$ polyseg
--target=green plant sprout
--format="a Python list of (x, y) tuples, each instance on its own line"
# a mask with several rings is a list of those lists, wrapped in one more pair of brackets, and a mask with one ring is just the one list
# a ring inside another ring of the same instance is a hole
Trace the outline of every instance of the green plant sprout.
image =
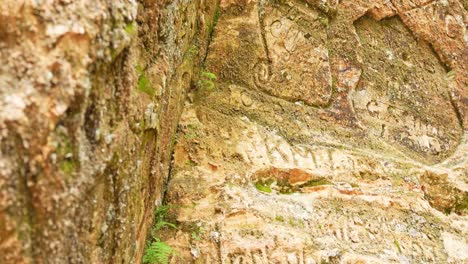
[(208, 71), (201, 71), (200, 73), (200, 77), (197, 83), (199, 88), (206, 91), (211, 91), (215, 89), (216, 88), (215, 85), (214, 81), (217, 80), (217, 76), (213, 73)]
[(167, 264), (170, 256), (173, 255), (177, 255), (178, 253), (171, 247), (167, 244), (168, 243), (163, 242), (156, 238), (154, 242), (148, 243), (145, 253), (143, 257), (143, 263), (160, 264)]
[(165, 242), (158, 238), (156, 234), (158, 231), (164, 228), (171, 228), (176, 229), (177, 225), (166, 220), (171, 206), (167, 205), (164, 205), (157, 208), (155, 212), (155, 224), (152, 230), (152, 241), (148, 241), (143, 258), (143, 263), (156, 264), (167, 264), (170, 256), (178, 256), (178, 252)]

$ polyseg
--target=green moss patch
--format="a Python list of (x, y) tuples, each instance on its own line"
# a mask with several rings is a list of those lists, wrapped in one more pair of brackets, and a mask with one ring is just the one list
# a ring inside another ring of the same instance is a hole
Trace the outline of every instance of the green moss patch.
[(326, 185), (333, 185), (333, 184), (330, 180), (323, 178), (322, 179), (312, 180), (300, 186), (303, 187), (312, 187)]
[(58, 161), (58, 167), (65, 175), (70, 175), (79, 168), (79, 162), (76, 157), (78, 151), (75, 147), (74, 143), (70, 137), (65, 130), (57, 132), (58, 144), (56, 150), (57, 157)]
[(143, 68), (139, 65), (136, 68), (136, 70), (138, 74), (138, 90), (145, 93), (151, 97), (154, 97), (155, 93), (155, 90), (150, 81), (146, 75)]
[(271, 183), (269, 184), (265, 182), (259, 182), (255, 183), (255, 188), (260, 191), (266, 193), (272, 193), (271, 184)]
[(137, 24), (136, 22), (132, 22), (132, 23), (127, 24), (124, 30), (125, 30), (126, 33), (130, 35), (134, 35), (137, 31)]

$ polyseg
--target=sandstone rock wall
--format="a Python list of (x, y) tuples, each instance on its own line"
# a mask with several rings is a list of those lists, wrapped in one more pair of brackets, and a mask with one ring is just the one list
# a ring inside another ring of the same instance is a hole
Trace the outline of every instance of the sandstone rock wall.
[(167, 201), (173, 208), (168, 220), (178, 224), (178, 230), (165, 230), (159, 234), (181, 253), (172, 259), (172, 263), (362, 263), (467, 263), (468, 167), (466, 121), (467, 93), (467, 10), (461, 1), (392, 0), (388, 1), (354, 0), (329, 1), (299, 0), (228, 0), (221, 3), (222, 10), (206, 61), (206, 69), (217, 74), (216, 89), (208, 93), (196, 89), (187, 102), (181, 119)]
[(168, 217), (178, 228), (161, 230), (157, 235), (177, 251), (170, 263), (465, 263), (468, 259), (467, 227), (468, 183), (467, 133), (468, 63), (467, 1), (455, 0), (221, 0), (120, 0), (114, 1), (26, 0), (5, 0), (0, 3), (0, 224), (0, 263), (139, 263), (154, 212), (164, 196), (171, 210)]
[(160, 203), (168, 171), (174, 136), (184, 97), (193, 79), (198, 77), (198, 68), (204, 57), (218, 3), (214, 0), (69, 1), (65, 0), (15, 1), (5, 0), (0, 5), (0, 263), (138, 263), (141, 258), (148, 228), (151, 224), (155, 206)]

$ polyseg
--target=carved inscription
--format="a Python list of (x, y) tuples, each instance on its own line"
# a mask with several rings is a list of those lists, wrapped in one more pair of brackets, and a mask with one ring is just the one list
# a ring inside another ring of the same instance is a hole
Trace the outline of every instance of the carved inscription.
[(379, 137), (392, 144), (396, 143), (401, 148), (409, 152), (413, 156), (428, 162), (434, 162), (439, 161), (448, 156), (458, 144), (461, 136), (461, 128), (458, 121), (455, 110), (451, 104), (448, 95), (449, 88), (446, 79), (446, 71), (427, 44), (417, 42), (399, 19), (393, 18), (378, 22), (368, 18), (364, 18), (355, 24), (362, 46), (361, 52), (364, 59), (363, 75), (357, 89), (351, 95), (356, 114), (373, 135)]
[(307, 105), (324, 106), (330, 101), (332, 83), (328, 53), (326, 46), (326, 35), (325, 26), (320, 23), (321, 19), (320, 14), (315, 10), (305, 6), (289, 3), (273, 4), (268, 1), (263, 1), (264, 10), (260, 11), (260, 19), (263, 43), (268, 60), (259, 62), (254, 68), (254, 81), (258, 88), (275, 96), (292, 101), (304, 101)]
[[(257, 230), (260, 238), (251, 238), (243, 245), (234, 246), (228, 242), (221, 243), (223, 263), (319, 263), (324, 260), (329, 260), (334, 256), (340, 258), (339, 253), (332, 250), (338, 247), (352, 248), (355, 256), (371, 252), (376, 255), (388, 255), (384, 258), (404, 255), (416, 262), (425, 261), (443, 260), (447, 257), (442, 253), (443, 246), (438, 233), (434, 232), (432, 227), (435, 223), (427, 220), (422, 216), (418, 215), (408, 216), (402, 211), (391, 209), (393, 217), (387, 217), (382, 208), (371, 208), (370, 205), (360, 204), (361, 210), (350, 211), (346, 209), (339, 210), (340, 200), (320, 201), (312, 215), (302, 224), (289, 227), (290, 233), (276, 238), (273, 243), (265, 243), (261, 241), (274, 241), (269, 237), (274, 235), (265, 230), (279, 228), (283, 225), (290, 225), (304, 220), (294, 220), (286, 215), (281, 216), (282, 212), (278, 212), (275, 220), (266, 222), (263, 230)], [(243, 226), (232, 226), (226, 231), (226, 241), (230, 241), (229, 236), (244, 228)], [(312, 235), (311, 241), (300, 235), (305, 232)], [(385, 245), (385, 249), (371, 246), (376, 243)]]
[(334, 148), (298, 144), (296, 145), (291, 145), (280, 136), (273, 134), (266, 134), (263, 132), (257, 132), (255, 137), (239, 142), (237, 149), (246, 161), (253, 165), (258, 165), (273, 166), (287, 168), (300, 168), (312, 170), (316, 173), (329, 176), (335, 174), (364, 171), (373, 171), (376, 173), (382, 172), (383, 168), (378, 164), (373, 162), (369, 164), (369, 159)]

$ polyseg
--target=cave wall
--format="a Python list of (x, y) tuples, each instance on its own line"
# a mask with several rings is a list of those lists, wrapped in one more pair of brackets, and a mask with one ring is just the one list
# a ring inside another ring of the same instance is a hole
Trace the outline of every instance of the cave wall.
[(164, 192), (163, 187), (169, 172), (173, 140), (186, 92), (197, 77), (215, 21), (218, 0), (159, 0), (77, 1), (61, 0), (17, 1), (7, 0), (0, 3), (0, 124), (0, 263), (138, 263), (143, 253), (147, 231), (153, 220), (154, 207), (161, 203)]

